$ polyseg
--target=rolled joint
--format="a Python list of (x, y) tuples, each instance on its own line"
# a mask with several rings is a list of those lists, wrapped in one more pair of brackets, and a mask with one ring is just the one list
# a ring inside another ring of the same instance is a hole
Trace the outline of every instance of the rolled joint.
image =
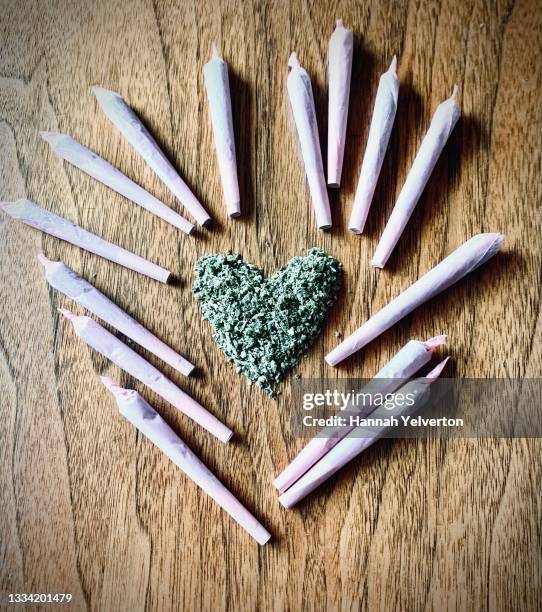
[(293, 69), (294, 68), (299, 68), (300, 66), (299, 60), (298, 60), (296, 52), (294, 52), (296, 51), (292, 52), (288, 60), (288, 67)]

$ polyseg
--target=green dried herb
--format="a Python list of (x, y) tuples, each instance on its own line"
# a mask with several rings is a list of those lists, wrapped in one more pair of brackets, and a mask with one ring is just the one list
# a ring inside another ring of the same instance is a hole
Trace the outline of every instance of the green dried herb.
[(256, 383), (270, 396), (276, 395), (275, 386), (284, 376), (286, 372), (297, 364), (300, 356), (309, 346), (322, 329), (328, 307), (334, 300), (340, 286), (342, 265), (319, 248), (308, 249), (306, 257), (294, 257), (271, 278), (266, 279), (256, 267), (242, 260), (239, 254), (214, 254), (201, 257), (197, 263), (193, 292), (200, 303), (204, 319), (211, 323), (216, 341), (229, 360), (235, 362), (237, 371)]

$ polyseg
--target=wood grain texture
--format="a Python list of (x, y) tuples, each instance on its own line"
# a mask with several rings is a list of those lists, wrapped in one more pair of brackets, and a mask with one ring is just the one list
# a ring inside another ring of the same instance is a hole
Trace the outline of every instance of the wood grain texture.
[[(190, 291), (196, 258), (206, 253), (234, 249), (269, 273), (310, 246), (321, 246), (345, 265), (345, 287), (324, 332), (297, 368), (302, 377), (370, 376), (409, 339), (448, 333), (454, 376), (539, 377), (542, 373), (541, 337), (542, 8), (538, 0), (388, 0), (308, 2), (68, 1), (1, 0), (0, 19), (0, 198), (27, 197), (172, 270), (181, 283), (168, 287), (0, 217), (0, 592), (72, 591), (77, 610), (375, 610), (536, 610), (542, 605), (542, 443), (538, 440), (385, 441), (375, 446), (292, 512), (280, 508), (271, 481), (303, 444), (289, 434), (290, 381), (277, 402), (246, 386), (215, 346)], [(145, 356), (233, 428), (239, 441), (223, 446), (146, 389), (137, 388), (274, 534), (273, 542), (261, 549), (121, 417), (96, 375), (106, 373), (132, 387), (134, 382), (77, 340), (55, 308), (75, 306), (47, 286), (34, 256), (42, 250), (52, 259), (62, 259), (200, 368), (200, 376), (187, 381), (143, 351)], [(189, 238), (56, 158), (39, 136), (40, 129), (66, 132), (94, 150), (178, 211), (178, 203), (103, 116), (89, 90), (95, 84), (118, 91), (134, 107), (217, 222), (212, 230)], [(326, 44), (338, 16), (355, 31), (356, 41), (343, 187), (331, 194), (334, 228), (318, 233), (310, 213), (308, 191), (292, 133), (285, 91), (286, 60), (293, 49), (312, 77), (323, 144), (326, 140)], [(456, 287), (421, 308), (336, 370), (325, 366), (323, 356), (336, 343), (335, 330), (348, 333), (458, 245), (478, 231), (502, 231), (507, 239), (504, 253)], [(368, 263), (436, 105), (450, 94), (453, 82), (459, 83), (463, 114), (398, 247), (385, 271), (370, 270)], [(397, 119), (364, 236), (352, 236), (347, 226), (379, 75), (386, 69), (393, 53), (398, 53), (401, 87)], [(215, 40), (230, 67), (243, 211), (239, 221), (226, 220), (201, 71)]]

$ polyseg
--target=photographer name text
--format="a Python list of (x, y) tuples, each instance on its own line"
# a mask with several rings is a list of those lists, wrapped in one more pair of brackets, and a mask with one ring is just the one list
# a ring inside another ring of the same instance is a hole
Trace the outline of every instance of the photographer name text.
[(464, 427), (464, 419), (443, 417), (435, 418), (428, 418), (417, 416), (402, 415), (398, 417), (394, 416), (390, 416), (385, 418), (378, 418), (364, 417), (353, 415), (334, 415), (327, 417), (317, 417), (310, 415), (303, 416), (303, 425), (306, 427), (347, 427), (351, 428), (362, 427), (372, 428), (411, 427), (417, 428), (434, 427)]

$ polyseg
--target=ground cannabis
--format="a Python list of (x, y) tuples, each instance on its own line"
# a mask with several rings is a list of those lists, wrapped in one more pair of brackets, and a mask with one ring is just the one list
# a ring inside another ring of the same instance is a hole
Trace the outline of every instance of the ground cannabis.
[(232, 253), (207, 255), (198, 259), (193, 292), (200, 303), (204, 319), (211, 323), (216, 341), (229, 360), (235, 362), (237, 371), (256, 383), (270, 396), (275, 395), (275, 387), (289, 369), (296, 365), (300, 356), (310, 345), (322, 328), (327, 310), (335, 298), (341, 281), (342, 264), (322, 250), (314, 248), (308, 250), (306, 257), (294, 257), (271, 278), (266, 279), (256, 267), (242, 260), (241, 255)]

